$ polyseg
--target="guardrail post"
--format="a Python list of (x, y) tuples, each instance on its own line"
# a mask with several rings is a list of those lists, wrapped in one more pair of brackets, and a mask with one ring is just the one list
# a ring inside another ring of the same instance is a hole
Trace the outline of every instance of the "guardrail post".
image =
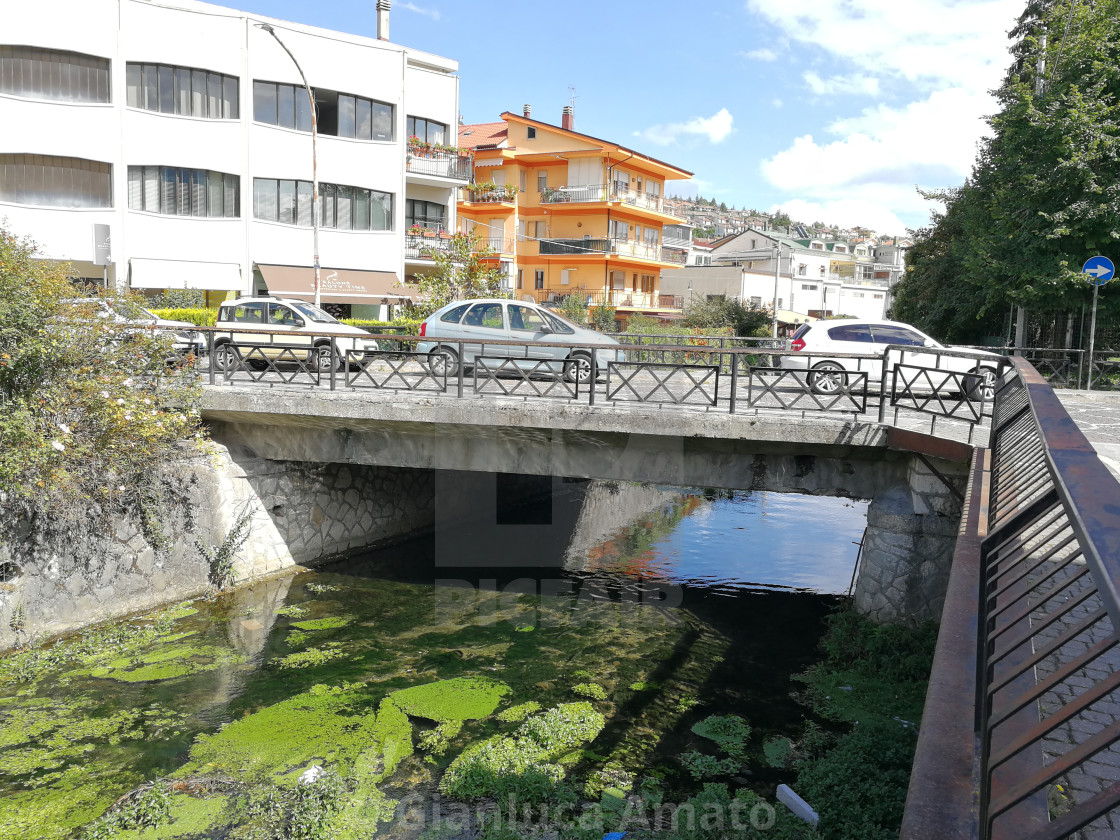
[(457, 397), (462, 399), (464, 387), (464, 379), (465, 359), (463, 343), (459, 342), (457, 346), (459, 363), (457, 367)]
[(214, 355), (214, 335), (212, 330), (207, 331), (207, 343), (208, 369), (209, 385), (215, 385)]
[[(595, 405), (596, 384), (598, 372), (597, 363), (597, 355), (596, 350), (592, 347), (590, 355), (589, 399), (589, 405)], [(578, 370), (577, 368), (576, 379), (578, 389)]]
[(879, 397), (880, 401), (878, 417), (878, 422), (881, 424), (885, 422), (886, 416), (886, 378), (888, 366), (888, 360), (891, 347), (889, 344), (883, 355), (881, 366), (881, 372), (879, 390)]
[(730, 355), (731, 361), (731, 380), (730, 403), (730, 414), (735, 414), (736, 408), (737, 377), (739, 356), (733, 350)]
[(331, 391), (336, 390), (337, 347), (336, 338), (332, 336), (330, 342), (330, 373), (329, 386)]

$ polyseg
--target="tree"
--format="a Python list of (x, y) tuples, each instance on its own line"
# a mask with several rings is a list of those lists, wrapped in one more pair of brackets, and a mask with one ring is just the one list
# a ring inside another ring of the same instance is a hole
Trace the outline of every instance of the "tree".
[(485, 260), (495, 253), (475, 230), (468, 234), (456, 233), (450, 237), (446, 251), (432, 247), (429, 252), (435, 264), (435, 271), (431, 274), (419, 276), (416, 283), (422, 300), (412, 304), (411, 313), (415, 317), (424, 318), (454, 300), (478, 298), (499, 298), (508, 296), (502, 290), (502, 273), (500, 268)]
[(784, 213), (780, 208), (771, 218), (773, 225), (779, 227), (789, 227), (791, 220), (788, 214)]
[(728, 208), (726, 204), (727, 203), (721, 202), (719, 206), (719, 209), (724, 212), (727, 212)]
[[(993, 134), (983, 142), (969, 182), (946, 198), (946, 211), (918, 234), (906, 282), (899, 286), (895, 311), (921, 313), (936, 290), (952, 303), (930, 312), (952, 329), (965, 329), (961, 319), (998, 317), (1011, 304), (1048, 312), (1078, 309), (1091, 295), (1079, 269), (1086, 257), (1099, 253), (1120, 258), (1120, 2), (1110, 0), (1096, 4), (1029, 3), (1013, 33), (1013, 64), (997, 95), (1001, 110), (989, 120)], [(1101, 295), (1102, 308), (1120, 315), (1120, 297)], [(948, 311), (950, 307), (966, 307), (958, 314)]]
[(682, 326), (697, 329), (731, 328), (736, 336), (763, 336), (769, 334), (772, 321), (772, 313), (766, 309), (755, 309), (745, 306), (740, 300), (730, 300), (718, 297), (710, 299), (693, 296), (686, 304), (683, 314)]
[(588, 316), (588, 308), (584, 298), (582, 295), (571, 294), (566, 296), (561, 300), (559, 310), (569, 320), (578, 325), (583, 326), (587, 324)]
[[(168, 364), (174, 357), (170, 338), (97, 318), (90, 309), (65, 302), (78, 296), (66, 266), (35, 258), (36, 246), (0, 226), (0, 495), (11, 513), (5, 525), (13, 528), (18, 517), (34, 521), (36, 516), (70, 517), (134, 505), (151, 510), (152, 499), (146, 496), (160, 467), (183, 453), (182, 444), (200, 440), (198, 376), (189, 364)], [(112, 296), (115, 304), (125, 306), (128, 301)]]

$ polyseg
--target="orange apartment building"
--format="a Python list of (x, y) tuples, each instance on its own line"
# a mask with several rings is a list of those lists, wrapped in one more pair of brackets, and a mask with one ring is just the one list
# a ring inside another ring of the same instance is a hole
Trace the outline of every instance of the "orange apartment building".
[(684, 224), (663, 205), (666, 181), (691, 178), (690, 172), (616, 144), (574, 131), (571, 107), (565, 107), (561, 127), (531, 119), (529, 105), (522, 115), (503, 112), (501, 122), (459, 126), (459, 145), (474, 151), (474, 182), (461, 190), (458, 212), (460, 229), (479, 233), (494, 252), (494, 259), (508, 267), (510, 288), (515, 298), (543, 302), (578, 293), (590, 306), (613, 305), (621, 322), (636, 312), (662, 318), (679, 314), (679, 300), (659, 294), (661, 270), (683, 267), (686, 250), (664, 247), (663, 226)]

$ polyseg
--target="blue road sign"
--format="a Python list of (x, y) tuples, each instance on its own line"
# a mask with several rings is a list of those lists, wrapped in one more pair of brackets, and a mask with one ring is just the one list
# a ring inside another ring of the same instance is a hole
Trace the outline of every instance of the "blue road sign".
[(1083, 267), (1083, 273), (1087, 275), (1088, 282), (1092, 285), (1098, 286), (1103, 285), (1113, 278), (1115, 274), (1115, 267), (1113, 262), (1109, 258), (1102, 256), (1094, 256), (1086, 261)]

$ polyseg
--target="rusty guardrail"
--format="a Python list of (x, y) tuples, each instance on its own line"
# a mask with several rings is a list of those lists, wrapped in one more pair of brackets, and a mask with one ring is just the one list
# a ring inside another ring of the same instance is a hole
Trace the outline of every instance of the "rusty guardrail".
[(1026, 359), (1015, 358), (996, 389), (990, 448), (975, 453), (901, 832), (902, 840), (1047, 840), (1073, 836), (1120, 805), (1118, 755), (1109, 748), (1120, 739), (1120, 706), (1112, 706), (1112, 696), (1120, 687), (1120, 658), (1113, 652), (1120, 640), (1120, 487), (1043, 378)]

